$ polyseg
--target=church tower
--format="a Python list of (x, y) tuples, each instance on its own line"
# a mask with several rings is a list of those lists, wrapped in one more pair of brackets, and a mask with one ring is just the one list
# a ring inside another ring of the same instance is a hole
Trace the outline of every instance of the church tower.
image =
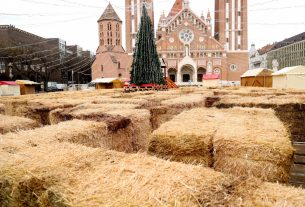
[(132, 54), (134, 50), (136, 42), (136, 37), (139, 26), (141, 20), (143, 3), (145, 4), (153, 25), (154, 25), (154, 13), (153, 0), (125, 0), (125, 11), (126, 31), (126, 50), (128, 54)]
[(99, 29), (99, 45), (100, 47), (105, 46), (119, 46), (121, 45), (122, 35), (122, 22), (110, 3), (109, 3), (103, 14), (101, 16), (98, 21)]
[(225, 45), (227, 50), (232, 51), (244, 51), (248, 50), (248, 0), (215, 0), (215, 38), (223, 45)]

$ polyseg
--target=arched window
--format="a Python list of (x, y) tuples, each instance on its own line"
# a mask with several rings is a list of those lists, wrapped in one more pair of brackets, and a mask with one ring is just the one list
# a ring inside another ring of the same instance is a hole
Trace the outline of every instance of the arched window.
[(103, 24), (100, 25), (100, 30), (103, 31)]
[(116, 31), (119, 31), (120, 29), (119, 23), (117, 23), (116, 26)]
[(107, 25), (108, 26), (108, 30), (111, 30), (112, 28), (110, 21)]

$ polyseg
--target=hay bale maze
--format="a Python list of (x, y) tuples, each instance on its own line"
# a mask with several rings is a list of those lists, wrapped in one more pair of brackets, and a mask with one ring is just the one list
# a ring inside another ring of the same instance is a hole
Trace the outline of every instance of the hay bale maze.
[(305, 135), (303, 106), (305, 98), (303, 91), (244, 88), (194, 88), (190, 87), (166, 91), (145, 91), (125, 94), (122, 90), (108, 90), (65, 92), (0, 98), (0, 111), (1, 115), (0, 128), (6, 130), (0, 133), (0, 206), (12, 207), (19, 206), (115, 206), (263, 206), (305, 206), (305, 190), (294, 187), (288, 183), (290, 167), (293, 163), (293, 140), (303, 141)]

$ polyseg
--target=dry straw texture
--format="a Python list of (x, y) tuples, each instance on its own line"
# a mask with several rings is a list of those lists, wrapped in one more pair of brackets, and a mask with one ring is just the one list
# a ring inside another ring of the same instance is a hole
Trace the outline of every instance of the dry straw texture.
[[(213, 141), (215, 165), (214, 164), (215, 169), (222, 171), (226, 171), (227, 167), (230, 167), (230, 172), (236, 175), (242, 175), (239, 173), (244, 172), (248, 175), (251, 170), (254, 176), (259, 177), (268, 181), (274, 181), (287, 182), (290, 164), (292, 159), (293, 150), (289, 136), (286, 129), (280, 120), (276, 116), (274, 111), (270, 109), (233, 108), (229, 110), (222, 110), (224, 121), (218, 128)], [(265, 168), (260, 174), (257, 168), (258, 164), (254, 165), (249, 164), (249, 161), (265, 162), (260, 166)], [(225, 158), (229, 158), (228, 162)], [(230, 159), (232, 158), (240, 158), (238, 159)]]
[(184, 112), (177, 116), (172, 120), (161, 125), (159, 129), (153, 132), (152, 137), (149, 143), (149, 152), (163, 158), (177, 161), (181, 161), (189, 163), (199, 163), (209, 167), (212, 163), (212, 149), (213, 151), (212, 140), (217, 126), (214, 121), (216, 117), (212, 116), (209, 116), (210, 112), (209, 110), (199, 108)]
[(105, 123), (101, 122), (97, 122), (77, 120), (72, 120), (74, 121), (64, 122), (57, 125), (48, 126), (31, 130), (23, 131), (16, 133), (10, 133), (0, 136), (1, 143), (2, 149), (7, 149), (3, 151), (13, 152), (14, 153), (33, 146), (45, 145), (51, 144), (54, 142), (67, 142), (79, 144), (92, 147), (100, 147), (106, 145), (104, 137), (106, 136), (108, 131)]
[[(164, 161), (141, 154), (127, 155), (122, 153), (110, 152), (83, 147), (66, 143), (58, 144), (54, 143), (48, 146), (28, 149), (23, 148), (22, 152), (14, 154), (5, 154), (6, 162), (0, 162), (0, 170), (1, 179), (0, 183), (6, 183), (6, 192), (3, 197), (4, 202), (9, 202), (13, 206), (20, 206), (22, 202), (26, 204), (33, 203), (41, 203), (60, 206), (175, 206), (224, 206), (227, 194), (227, 187), (232, 183), (225, 175), (216, 172), (210, 169), (206, 169), (199, 167)], [(33, 193), (32, 200), (28, 199)]]
[(3, 114), (4, 116), (5, 112), (5, 105), (0, 103), (0, 114)]
[(303, 206), (305, 190), (257, 181), (242, 181), (207, 168), (166, 161), (151, 157), (144, 154), (127, 154), (90, 148), (74, 144), (53, 142), (48, 144), (43, 144), (26, 148), (24, 147), (18, 152), (8, 152), (1, 150), (0, 165), (1, 202), (7, 206), (112, 206), (182, 206), (280, 206)]
[(40, 126), (36, 121), (26, 118), (19, 117), (15, 116), (11, 116), (3, 115), (0, 114), (0, 134), (4, 134), (10, 132), (14, 132), (24, 130), (32, 129)]
[(175, 117), (173, 120), (162, 125), (158, 130), (154, 131), (149, 144), (149, 152), (161, 157), (178, 161), (210, 164), (213, 156), (215, 170), (233, 174), (239, 176), (254, 176), (267, 181), (274, 181), (287, 182), (288, 178), (289, 168), (292, 160), (293, 150), (289, 136), (284, 126), (276, 116), (274, 110), (242, 108), (235, 108), (227, 110), (209, 109), (200, 108), (187, 111)]
[(148, 110), (140, 109), (131, 109), (137, 107), (137, 105), (131, 104), (122, 105), (114, 104), (103, 104), (101, 108), (84, 108), (80, 106), (70, 109), (59, 109), (55, 110), (50, 113), (50, 118), (52, 125), (63, 121), (75, 119), (88, 120), (100, 122), (104, 122), (107, 126), (108, 132), (104, 139), (107, 140), (107, 145), (103, 145), (109, 149), (127, 152), (133, 152), (146, 149), (147, 143), (148, 138), (151, 132), (150, 116), (150, 112)]

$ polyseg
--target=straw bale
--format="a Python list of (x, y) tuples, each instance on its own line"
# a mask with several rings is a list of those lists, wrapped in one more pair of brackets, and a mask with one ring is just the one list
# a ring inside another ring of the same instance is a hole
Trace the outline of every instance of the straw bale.
[(262, 161), (269, 161), (278, 164), (286, 164), (290, 162), (293, 149), (286, 129), (281, 121), (276, 116), (274, 110), (270, 109), (242, 108), (231, 108), (233, 109), (221, 110), (221, 112), (225, 117), (225, 124), (220, 125), (218, 128), (213, 141), (216, 153), (220, 156), (229, 156)]
[(172, 99), (163, 101), (162, 100), (161, 104), (166, 106), (178, 108), (190, 108), (198, 106), (204, 106), (204, 104), (205, 96), (204, 96), (201, 94), (192, 94), (188, 95), (183, 95), (177, 98)]
[(107, 116), (123, 117), (126, 119), (130, 120), (129, 125), (125, 127), (113, 132), (109, 136), (112, 140), (112, 144), (110, 148), (115, 150), (127, 152), (136, 152), (141, 150), (145, 150), (147, 148), (148, 138), (152, 131), (150, 120), (151, 116), (149, 111), (144, 109), (114, 109), (106, 113)]
[(0, 103), (0, 114), (3, 114), (4, 116), (5, 112), (5, 105)]
[(140, 105), (134, 104), (117, 104), (113, 103), (109, 104), (100, 104), (84, 103), (86, 104), (81, 104), (76, 106), (72, 108), (60, 109), (56, 109), (50, 112), (49, 116), (50, 124), (56, 124), (60, 122), (70, 120), (74, 118), (76, 118), (82, 115), (83, 114), (92, 114), (101, 113), (117, 109), (134, 109), (140, 107)]
[[(4, 196), (3, 200), (13, 206), (21, 206), (21, 202), (30, 203), (42, 203), (53, 204), (55, 199), (58, 206), (161, 206), (221, 206), (225, 205), (228, 193), (227, 190), (231, 183), (231, 179), (221, 173), (216, 172), (210, 169), (206, 169), (199, 166), (188, 165), (166, 161), (140, 154), (127, 154), (84, 147), (66, 143), (58, 144), (54, 143), (45, 147), (34, 147), (30, 149), (23, 150), (22, 154), (16, 155), (6, 154), (7, 162), (0, 162), (0, 175), (2, 183), (7, 182), (11, 190)], [(30, 201), (29, 196), (36, 194)], [(26, 186), (27, 191), (23, 190), (22, 186)], [(22, 195), (23, 200), (17, 195)]]
[(240, 176), (239, 175), (246, 177), (250, 177), (254, 176), (266, 181), (273, 182), (281, 181), (282, 182), (287, 182), (289, 179), (289, 175), (288, 173), (290, 169), (290, 165), (276, 165), (271, 162), (263, 161), (256, 161), (248, 159), (244, 159), (233, 157), (225, 156), (227, 157), (218, 157), (214, 164), (215, 170), (228, 174)]
[(232, 184), (233, 194), (232, 198), (229, 198), (229, 202), (227, 206), (255, 207), (257, 206), (264, 207), (281, 207), (285, 206), (290, 207), (301, 207), (305, 205), (305, 190), (300, 188), (296, 188), (291, 186), (286, 186), (276, 183), (263, 182), (259, 180), (252, 178), (242, 180), (237, 180)]
[(102, 147), (107, 144), (104, 138), (107, 134), (108, 130), (106, 124), (102, 122), (98, 122), (77, 120), (73, 120), (71, 121), (63, 122), (57, 125), (47, 126), (41, 128), (37, 128), (32, 130), (22, 131), (15, 133), (9, 133), (4, 135), (0, 135), (0, 141), (2, 139), (1, 148), (4, 152), (8, 152), (12, 154), (18, 153), (20, 151), (33, 147), (38, 147), (39, 145), (43, 145), (47, 146), (55, 142), (68, 142), (80, 144), (91, 147)]
[(96, 99), (92, 101), (92, 103), (97, 104), (115, 104), (119, 103), (124, 104), (131, 104), (144, 105), (148, 103), (148, 101), (143, 99), (124, 98), (115, 98), (105, 97), (102, 99)]
[(0, 134), (4, 134), (6, 133), (19, 131), (23, 130), (27, 130), (39, 127), (40, 126), (36, 121), (26, 118), (14, 116), (2, 115), (0, 113)]
[[(293, 148), (286, 129), (279, 119), (276, 116), (274, 110), (268, 109), (232, 108), (234, 109), (222, 110), (223, 118), (222, 124), (220, 123), (213, 140), (215, 167), (216, 170), (221, 170), (229, 171), (233, 174), (239, 176), (248, 175), (251, 171), (253, 176), (260, 178), (267, 181), (272, 181), (287, 182), (289, 167), (291, 163), (293, 154)], [(259, 163), (263, 165), (260, 166), (266, 168), (261, 172), (257, 171)], [(228, 170), (223, 166), (231, 166)], [(235, 161), (231, 159), (235, 157)]]
[(204, 107), (205, 103), (205, 96), (201, 94), (189, 94), (187, 95), (180, 95), (180, 96), (176, 98), (172, 98), (162, 101), (161, 100), (161, 105), (155, 105), (148, 107), (151, 112), (152, 116), (152, 123), (153, 129), (157, 129), (162, 124), (166, 122), (171, 120), (174, 116), (179, 114), (184, 111), (187, 110), (197, 107)]
[(75, 107), (80, 110), (66, 109), (68, 110), (58, 109), (51, 112), (50, 117), (52, 123), (57, 123), (63, 121), (74, 119), (88, 120), (95, 121), (100, 121), (104, 122), (107, 126), (108, 134), (104, 139), (108, 141), (106, 147), (110, 149), (127, 152), (133, 152), (146, 149), (147, 144), (147, 140), (149, 135), (152, 131), (150, 121), (151, 118), (149, 110), (139, 109), (131, 109), (137, 105), (132, 104), (124, 106), (124, 104), (120, 105), (104, 104), (102, 108), (95, 108), (83, 109), (80, 107)]
[(161, 160), (144, 154), (129, 154), (90, 148), (74, 144), (53, 142), (48, 144), (23, 148), (20, 152), (13, 154), (1, 151), (0, 174), (1, 202), (9, 206), (112, 206), (116, 207), (123, 206), (248, 206), (304, 206), (305, 190), (288, 187), (277, 184), (265, 183), (258, 180), (241, 180), (203, 167)]
[(149, 147), (148, 149), (150, 153), (166, 159), (170, 159), (176, 161), (180, 161), (190, 163), (199, 163), (209, 167), (212, 163), (212, 149), (213, 151), (212, 140), (217, 126), (214, 122), (216, 115), (210, 116), (210, 111), (206, 109), (202, 108), (197, 108), (189, 111), (184, 112), (177, 116), (172, 119), (172, 120), (161, 125), (160, 128), (153, 132), (152, 137), (149, 142)]

